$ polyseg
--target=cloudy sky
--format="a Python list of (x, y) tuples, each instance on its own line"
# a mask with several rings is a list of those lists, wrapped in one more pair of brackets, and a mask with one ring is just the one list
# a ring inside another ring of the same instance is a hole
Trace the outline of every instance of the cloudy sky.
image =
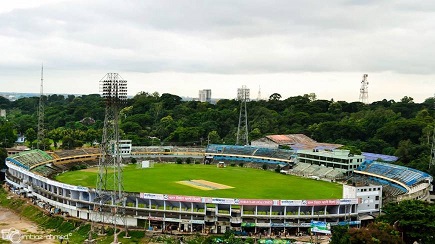
[(238, 87), (245, 85), (251, 89), (251, 97), (256, 98), (260, 86), (262, 98), (267, 98), (274, 92), (280, 93), (284, 98), (309, 93), (316, 93), (318, 98), (351, 101), (358, 101), (362, 75), (367, 72), (369, 83), (369, 100), (393, 99), (398, 100), (404, 96), (412, 96), (418, 103), (435, 94), (435, 1), (346, 0), (312, 1), (204, 0), (200, 1), (166, 0), (147, 1), (143, 0), (110, 1), (48, 0), (0, 0), (0, 92), (39, 92), (41, 63), (44, 63), (44, 89), (46, 93), (63, 93), (86, 94), (99, 92), (99, 81), (107, 72), (118, 72), (128, 83), (130, 96), (140, 91), (166, 93), (197, 98), (199, 89), (212, 89), (212, 96), (218, 98), (234, 98)]

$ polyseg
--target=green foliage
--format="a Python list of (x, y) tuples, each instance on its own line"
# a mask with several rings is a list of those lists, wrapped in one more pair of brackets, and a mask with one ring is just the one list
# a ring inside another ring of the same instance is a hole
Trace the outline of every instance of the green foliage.
[(263, 164), (262, 167), (263, 170), (267, 170), (268, 169), (268, 165), (267, 164)]
[(425, 243), (435, 243), (435, 236), (428, 233), (435, 233), (435, 222), (433, 221), (435, 218), (435, 205), (430, 203), (417, 200), (408, 200), (398, 203), (388, 204), (381, 210), (385, 213), (380, 216), (380, 220), (395, 226), (396, 230), (400, 231), (404, 236), (405, 243), (412, 243), (415, 241)]
[(0, 118), (0, 146), (4, 148), (12, 147), (14, 144), (17, 138), (16, 133), (14, 132), (12, 123), (4, 120)]
[(2, 169), (6, 167), (5, 164), (5, 159), (6, 159), (8, 155), (7, 154), (7, 150), (4, 148), (0, 148), (0, 169)]
[[(433, 98), (429, 98), (422, 103), (415, 103), (411, 97), (406, 96), (399, 101), (385, 99), (368, 104), (357, 102), (351, 102), (317, 99), (315, 94), (307, 94), (285, 98), (274, 92), (268, 101), (251, 101), (247, 104), (249, 117), (248, 125), (250, 139), (255, 140), (269, 134), (279, 134), (302, 133), (320, 142), (340, 143), (348, 147), (357, 155), (358, 151), (398, 155), (402, 164), (415, 167), (427, 171), (428, 154), (424, 153), (430, 144), (435, 123), (435, 113), (433, 109)], [(172, 145), (205, 146), (205, 142), (214, 143), (235, 144), (240, 103), (233, 99), (221, 99), (216, 104), (202, 103), (195, 101), (182, 101), (178, 95), (141, 92), (127, 101), (127, 105), (121, 112), (121, 121), (120, 125), (122, 138), (131, 139), (134, 145)], [(97, 94), (78, 96), (48, 95), (45, 100), (46, 137), (52, 140), (55, 148), (59, 147), (69, 149), (96, 142), (101, 140), (104, 115), (104, 104), (102, 98)], [(0, 122), (0, 143), (12, 146), (18, 133), (26, 133), (29, 141), (34, 142), (37, 118), (38, 97), (22, 98), (12, 102), (0, 99), (0, 105), (8, 109), (8, 118)]]

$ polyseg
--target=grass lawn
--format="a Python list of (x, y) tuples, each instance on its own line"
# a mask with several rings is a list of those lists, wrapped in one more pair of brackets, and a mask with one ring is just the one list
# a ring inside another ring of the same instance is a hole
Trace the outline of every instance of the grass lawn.
[[(308, 200), (311, 199), (334, 199), (342, 197), (342, 185), (335, 183), (320, 181), (293, 176), (280, 174), (275, 172), (249, 168), (232, 167), (218, 168), (214, 165), (176, 164), (155, 164), (154, 168), (142, 169), (137, 169), (135, 165), (129, 165), (124, 168), (124, 190), (130, 192), (161, 193), (167, 194), (212, 197), (235, 198), (274, 199)], [(95, 188), (98, 170), (97, 168), (93, 168), (83, 170), (67, 172), (56, 177), (58, 181), (70, 184)], [(234, 187), (230, 189), (211, 190), (207, 191), (193, 188), (175, 182), (184, 180), (205, 180)], [(109, 174), (109, 179), (113, 178), (113, 174)]]

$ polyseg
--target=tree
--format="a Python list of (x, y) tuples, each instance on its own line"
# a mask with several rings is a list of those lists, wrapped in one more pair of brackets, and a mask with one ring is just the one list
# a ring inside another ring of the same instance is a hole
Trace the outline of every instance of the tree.
[(283, 97), (278, 93), (274, 93), (269, 96), (269, 101), (278, 101)]
[(383, 243), (397, 244), (404, 243), (401, 239), (399, 231), (395, 230), (392, 225), (386, 223), (380, 222), (375, 223), (370, 223), (367, 227), (359, 228), (351, 228), (348, 232), (350, 236), (349, 243), (380, 243), (385, 244)]
[(212, 131), (208, 133), (208, 143), (212, 144), (216, 143), (220, 143), (221, 141), (221, 139), (217, 131)]
[(332, 235), (330, 243), (333, 244), (346, 244), (350, 243), (350, 235), (348, 231), (349, 230), (349, 226), (347, 225), (337, 225), (332, 228)]
[(0, 169), (2, 169), (6, 167), (5, 162), (6, 159), (8, 155), (7, 154), (7, 150), (4, 148), (0, 148)]
[(405, 96), (399, 101), (402, 103), (414, 103), (414, 99), (411, 97)]
[(26, 130), (25, 133), (26, 140), (28, 141), (30, 147), (33, 148), (33, 142), (37, 139), (37, 135), (36, 131), (32, 128), (30, 128)]
[(0, 145), (5, 148), (12, 147), (17, 139), (16, 133), (13, 130), (12, 124), (10, 122), (4, 121), (0, 121)]
[(418, 200), (406, 200), (398, 203), (391, 203), (384, 206), (382, 210), (384, 214), (379, 217), (379, 220), (395, 226), (395, 228), (403, 234), (403, 238), (406, 243), (412, 243), (416, 241), (420, 243), (435, 243), (435, 222), (433, 221), (435, 218), (435, 205)]

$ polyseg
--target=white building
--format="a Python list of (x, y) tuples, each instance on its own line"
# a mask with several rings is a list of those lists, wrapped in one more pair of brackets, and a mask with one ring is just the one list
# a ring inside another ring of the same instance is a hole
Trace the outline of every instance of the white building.
[(202, 89), (204, 90), (199, 90), (199, 101), (202, 102), (206, 102), (211, 103), (211, 89)]
[(357, 212), (360, 214), (378, 214), (382, 206), (382, 185), (369, 185), (361, 186), (355, 186), (343, 185), (343, 198), (358, 198), (359, 200), (358, 208)]
[(303, 163), (307, 163), (313, 165), (325, 166), (336, 169), (341, 169), (345, 170), (348, 174), (352, 172), (364, 161), (365, 157), (361, 155), (356, 155), (350, 154), (350, 150), (342, 150), (338, 149), (321, 151), (321, 150), (314, 149), (312, 150), (298, 150), (297, 153), (298, 157), (298, 162)]

